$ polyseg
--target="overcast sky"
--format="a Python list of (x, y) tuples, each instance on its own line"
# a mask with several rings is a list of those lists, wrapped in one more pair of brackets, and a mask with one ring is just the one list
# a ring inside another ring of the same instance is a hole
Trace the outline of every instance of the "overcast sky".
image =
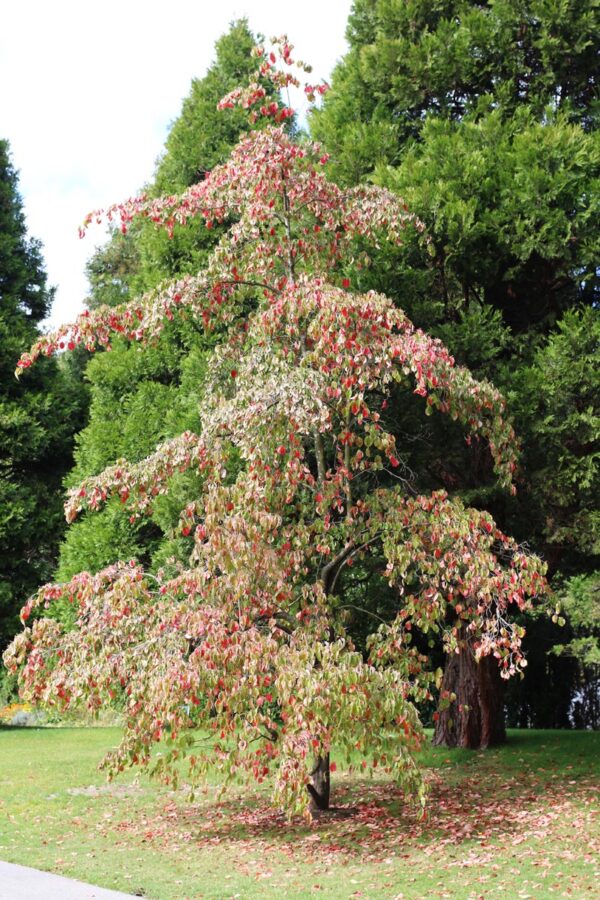
[(351, 0), (303, 0), (294, 4), (273, 0), (109, 0), (91, 4), (77, 0), (16, 0), (3, 5), (0, 35), (0, 138), (9, 139), (14, 165), (19, 172), (29, 234), (42, 240), (49, 281), (58, 288), (49, 326), (71, 320), (82, 309), (87, 290), (84, 268), (86, 259), (104, 239), (104, 230), (93, 227), (83, 241), (78, 238), (77, 228), (87, 212), (135, 194), (152, 175), (171, 122), (177, 118), (193, 77), (201, 77), (214, 57), (214, 43), (233, 19), (246, 16), (252, 29), (268, 36), (287, 33), (299, 57), (313, 65), (316, 79), (328, 77), (335, 62), (345, 53), (344, 33)]

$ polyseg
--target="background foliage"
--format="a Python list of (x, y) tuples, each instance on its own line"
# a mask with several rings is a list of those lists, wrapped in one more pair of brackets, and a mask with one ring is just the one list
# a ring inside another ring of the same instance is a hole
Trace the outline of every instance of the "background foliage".
[(0, 141), (0, 646), (4, 646), (19, 627), (18, 613), (25, 597), (52, 576), (59, 544), (65, 527), (62, 506), (62, 479), (72, 464), (73, 436), (84, 424), (86, 393), (81, 380), (82, 357), (78, 356), (58, 360), (44, 359), (28, 385), (18, 382), (13, 375), (15, 358), (38, 337), (40, 323), (49, 312), (54, 291), (47, 285), (40, 243), (28, 236), (18, 185), (18, 176), (11, 159), (8, 141)]
[[(597, 572), (599, 568), (598, 480), (598, 180), (599, 164), (596, 38), (599, 14), (594, 0), (500, 0), (486, 5), (458, 0), (355, 0), (348, 24), (349, 52), (336, 68), (323, 108), (311, 116), (310, 129), (330, 153), (329, 174), (344, 186), (372, 180), (399, 193), (426, 224), (431, 243), (412, 236), (400, 249), (382, 248), (370, 253), (370, 264), (357, 274), (357, 290), (377, 289), (394, 298), (416, 323), (442, 338), (460, 362), (503, 389), (523, 445), (518, 497), (509, 500), (490, 486), (488, 460), (466, 450), (460, 430), (441, 417), (415, 429), (417, 406), (413, 396), (399, 389), (386, 415), (404, 453), (407, 477), (415, 491), (442, 486), (475, 505), (490, 507), (501, 525), (547, 559), (568, 620), (564, 629), (542, 614), (528, 620), (529, 665), (525, 681), (508, 687), (508, 718), (514, 724), (543, 726), (598, 725)], [(72, 434), (83, 425), (82, 358), (43, 362), (23, 387), (12, 380), (13, 361), (33, 339), (50, 303), (39, 246), (26, 237), (15, 176), (3, 144), (0, 237), (1, 445), (0, 541), (3, 561), (0, 604), (3, 638), (14, 633), (19, 603), (52, 572), (61, 525), (59, 484), (70, 464)], [(202, 379), (212, 344), (189, 323), (173, 322), (153, 349), (142, 353), (118, 340), (110, 353), (97, 354), (85, 371), (90, 394), (89, 425), (78, 435), (75, 465), (67, 484), (97, 473), (120, 455), (139, 460), (160, 440), (196, 426)], [(256, 40), (243, 20), (217, 43), (215, 61), (203, 79), (195, 81), (171, 130), (148, 193), (180, 192), (224, 159), (246, 125), (241, 111), (219, 114), (215, 104), (255, 67), (248, 52)], [(119, 303), (175, 275), (200, 269), (220, 230), (176, 229), (173, 239), (143, 222), (123, 235), (118, 230), (89, 263), (90, 307)], [(151, 523), (133, 522), (115, 499), (104, 511), (74, 524), (61, 547), (58, 576), (65, 579), (84, 567), (95, 571), (115, 558), (133, 556), (156, 568), (172, 556), (184, 560), (189, 550), (187, 540), (175, 531), (177, 502), (158, 505)], [(371, 585), (369, 603), (378, 614), (390, 600)], [(358, 644), (367, 625), (357, 614), (352, 625)]]
[[(482, 489), (484, 472), (475, 462), (467, 478), (461, 477), (464, 450), (444, 423), (436, 423), (412, 460), (418, 478), (441, 479), (446, 487), (492, 509), (498, 521), (547, 558), (556, 591), (565, 599), (568, 624), (563, 629), (543, 615), (528, 620), (529, 667), (524, 682), (508, 686), (508, 719), (522, 725), (569, 726), (575, 698), (597, 696), (599, 671), (582, 648), (598, 645), (588, 617), (580, 609), (583, 593), (571, 590), (571, 576), (592, 584), (598, 567), (599, 425), (598, 349), (598, 187), (599, 161), (596, 40), (599, 9), (593, 2), (546, 3), (499, 0), (494, 3), (355, 0), (348, 24), (349, 53), (337, 66), (323, 108), (312, 115), (311, 129), (331, 153), (331, 172), (344, 185), (370, 179), (395, 189), (425, 222), (433, 243), (412, 242), (395, 252), (375, 256), (364, 280), (394, 297), (417, 323), (443, 338), (459, 361), (491, 379), (504, 391), (523, 446), (518, 496), (509, 502)], [(569, 648), (557, 656), (548, 651), (557, 644)], [(591, 712), (577, 721), (598, 725)]]

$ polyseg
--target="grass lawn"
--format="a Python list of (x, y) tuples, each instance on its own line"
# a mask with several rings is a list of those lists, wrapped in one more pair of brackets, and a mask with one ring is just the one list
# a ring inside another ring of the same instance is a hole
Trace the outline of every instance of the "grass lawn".
[(333, 803), (349, 813), (324, 817), (309, 826), (299, 822), (290, 825), (267, 805), (265, 793), (235, 787), (217, 803), (213, 784), (192, 803), (182, 791), (174, 792), (142, 779), (136, 786), (131, 774), (108, 786), (96, 766), (105, 751), (119, 739), (117, 728), (4, 728), (0, 730), (0, 859), (45, 869), (156, 900), (203, 898), (361, 897), (366, 898), (493, 898), (600, 897), (600, 732), (512, 731), (506, 747), (482, 753), (428, 749), (424, 758), (431, 788), (428, 820), (419, 821), (388, 779), (363, 779), (343, 773), (340, 761), (335, 775)]

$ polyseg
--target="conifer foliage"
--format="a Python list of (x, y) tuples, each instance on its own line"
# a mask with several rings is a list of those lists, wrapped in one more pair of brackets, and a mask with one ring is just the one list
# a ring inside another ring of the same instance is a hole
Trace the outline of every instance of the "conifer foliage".
[[(68, 521), (118, 495), (134, 517), (147, 514), (177, 472), (199, 471), (204, 488), (181, 509), (180, 531), (195, 538), (188, 566), (151, 577), (133, 560), (40, 589), (23, 608), (24, 629), (4, 656), (9, 668), (20, 670), (24, 694), (38, 702), (99, 706), (117, 696), (124, 697), (125, 737), (106, 763), (113, 773), (130, 764), (150, 765), (153, 744), (164, 739), (168, 749), (153, 766), (170, 779), (181, 756), (187, 756), (192, 780), (214, 764), (230, 776), (273, 777), (274, 799), (291, 813), (329, 806), (330, 749), (357, 751), (393, 773), (404, 787), (422, 799), (424, 791), (414, 754), (423, 737), (414, 701), (431, 697), (435, 674), (416, 634), (442, 633), (449, 653), (466, 639), (479, 657), (495, 655), (506, 678), (522, 668), (521, 630), (510, 618), (544, 590), (542, 565), (501, 532), (487, 513), (470, 509), (440, 491), (422, 497), (407, 492), (402, 474), (402, 452), (385, 413), (394, 384), (411, 382), (427, 413), (438, 411), (462, 422), (468, 439), (488, 444), (499, 480), (510, 490), (516, 462), (516, 440), (496, 388), (457, 366), (444, 345), (418, 329), (384, 295), (352, 292), (352, 274), (363, 262), (355, 243), (399, 242), (406, 230), (424, 228), (395, 195), (372, 186), (341, 190), (326, 179), (321, 148), (285, 133), (291, 107), (268, 98), (265, 86), (299, 86), (288, 41), (255, 49), (260, 68), (251, 84), (225, 97), (221, 107), (241, 106), (268, 124), (242, 138), (227, 162), (179, 196), (133, 199), (106, 211), (124, 227), (141, 216), (168, 230), (194, 219), (228, 226), (203, 272), (184, 277), (123, 306), (98, 308), (36, 343), (20, 360), (19, 372), (60, 348), (108, 346), (114, 332), (145, 343), (154, 340), (171, 316), (187, 316), (226, 335), (211, 359), (199, 434), (187, 432), (159, 446), (149, 458), (131, 465), (125, 459), (71, 491), (66, 507)], [(365, 654), (355, 649), (345, 627), (345, 588), (368, 559), (398, 597), (393, 617), (375, 623)], [(42, 611), (61, 597), (74, 605), (78, 621), (71, 632)], [(309, 99), (326, 89), (306, 83)], [(210, 735), (197, 742), (198, 726)]]
[(54, 291), (48, 287), (40, 243), (28, 235), (18, 184), (18, 175), (13, 165), (8, 141), (0, 140), (0, 647), (5, 646), (19, 628), (18, 612), (24, 597), (51, 576), (64, 524), (61, 512), (61, 481), (71, 462), (73, 434), (81, 425), (84, 403), (84, 395), (76, 364), (45, 359), (28, 385), (21, 384), (13, 377), (13, 359), (38, 337), (40, 323), (49, 313)]

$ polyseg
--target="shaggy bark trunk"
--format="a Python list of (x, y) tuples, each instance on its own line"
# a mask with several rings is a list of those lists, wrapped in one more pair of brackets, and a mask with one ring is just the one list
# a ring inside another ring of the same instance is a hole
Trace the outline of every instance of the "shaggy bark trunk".
[(311, 810), (316, 811), (329, 810), (330, 792), (330, 758), (328, 753), (315, 759), (315, 766), (311, 775), (311, 783), (307, 785), (311, 798)]
[(447, 709), (440, 711), (436, 724), (433, 742), (435, 746), (461, 747), (469, 749), (482, 749), (504, 743), (506, 736), (504, 717), (503, 685), (496, 659), (492, 657), (484, 657), (477, 663), (472, 652), (467, 647), (458, 654), (453, 654), (447, 661), (442, 683), (442, 690), (455, 694), (456, 698)]

